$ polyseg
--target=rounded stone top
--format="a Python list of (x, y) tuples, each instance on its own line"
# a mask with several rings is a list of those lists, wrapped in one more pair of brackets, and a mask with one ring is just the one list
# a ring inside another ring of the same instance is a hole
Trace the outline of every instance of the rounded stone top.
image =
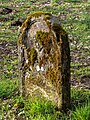
[(40, 12), (42, 11), (38, 12), (35, 12), (30, 14), (22, 25), (20, 31), (20, 32), (24, 32), (22, 31), (29, 29), (32, 24), (34, 24), (34, 23), (39, 21), (40, 23), (40, 20), (42, 24), (42, 21), (46, 22), (47, 25), (49, 29), (59, 30), (60, 31), (62, 29), (60, 21), (58, 17), (57, 16), (53, 16), (51, 13), (45, 12)]

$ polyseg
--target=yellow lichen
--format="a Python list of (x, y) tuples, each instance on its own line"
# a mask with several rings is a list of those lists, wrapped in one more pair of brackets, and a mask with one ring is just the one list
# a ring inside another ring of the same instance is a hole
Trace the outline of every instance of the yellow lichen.
[(34, 12), (28, 16), (28, 19), (31, 19), (33, 17), (37, 18), (41, 16), (42, 15), (47, 15), (51, 16), (51, 14), (47, 12), (44, 12), (40, 11), (38, 12)]
[(41, 45), (45, 45), (45, 43), (48, 38), (48, 34), (50, 33), (47, 32), (37, 31), (36, 36), (36, 38)]
[(34, 65), (34, 64), (37, 59), (37, 52), (33, 47), (28, 54), (29, 54), (29, 61), (30, 65)]
[(50, 83), (56, 87), (56, 83), (57, 75), (57, 70), (54, 68), (49, 68), (49, 69), (46, 74), (46, 76)]

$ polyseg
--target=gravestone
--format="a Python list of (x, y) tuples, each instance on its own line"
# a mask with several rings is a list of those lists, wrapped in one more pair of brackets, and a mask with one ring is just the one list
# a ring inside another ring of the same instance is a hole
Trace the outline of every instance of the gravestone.
[(20, 90), (22, 94), (26, 96), (29, 95), (32, 97), (36, 97), (43, 98), (50, 100), (55, 103), (58, 108), (61, 109), (66, 110), (70, 105), (70, 51), (69, 47), (68, 36), (61, 26), (59, 19), (55, 16), (49, 13), (39, 12), (38, 12), (30, 14), (22, 25), (20, 30), (20, 34), (18, 42), (18, 53), (20, 78)]

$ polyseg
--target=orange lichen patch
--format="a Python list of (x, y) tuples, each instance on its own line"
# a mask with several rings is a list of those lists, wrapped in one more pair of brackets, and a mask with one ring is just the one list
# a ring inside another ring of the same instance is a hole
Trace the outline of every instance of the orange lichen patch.
[(47, 71), (46, 76), (50, 83), (56, 87), (56, 82), (57, 74), (57, 70), (55, 68), (51, 68)]

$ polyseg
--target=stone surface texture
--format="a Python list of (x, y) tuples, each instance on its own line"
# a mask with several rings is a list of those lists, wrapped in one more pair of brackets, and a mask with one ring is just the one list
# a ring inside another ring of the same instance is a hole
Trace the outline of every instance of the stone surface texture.
[(69, 108), (70, 104), (70, 51), (69, 47), (68, 36), (65, 30), (62, 28), (59, 20), (58, 17), (54, 16), (49, 13), (39, 12), (35, 13), (33, 13), (27, 17), (25, 21), (22, 25), (20, 30), (20, 34), (18, 42), (18, 53), (20, 77), (20, 90), (23, 95), (29, 95), (32, 97), (36, 97), (43, 98), (43, 97), (54, 102), (59, 109), (63, 109), (64, 110), (68, 108)]

